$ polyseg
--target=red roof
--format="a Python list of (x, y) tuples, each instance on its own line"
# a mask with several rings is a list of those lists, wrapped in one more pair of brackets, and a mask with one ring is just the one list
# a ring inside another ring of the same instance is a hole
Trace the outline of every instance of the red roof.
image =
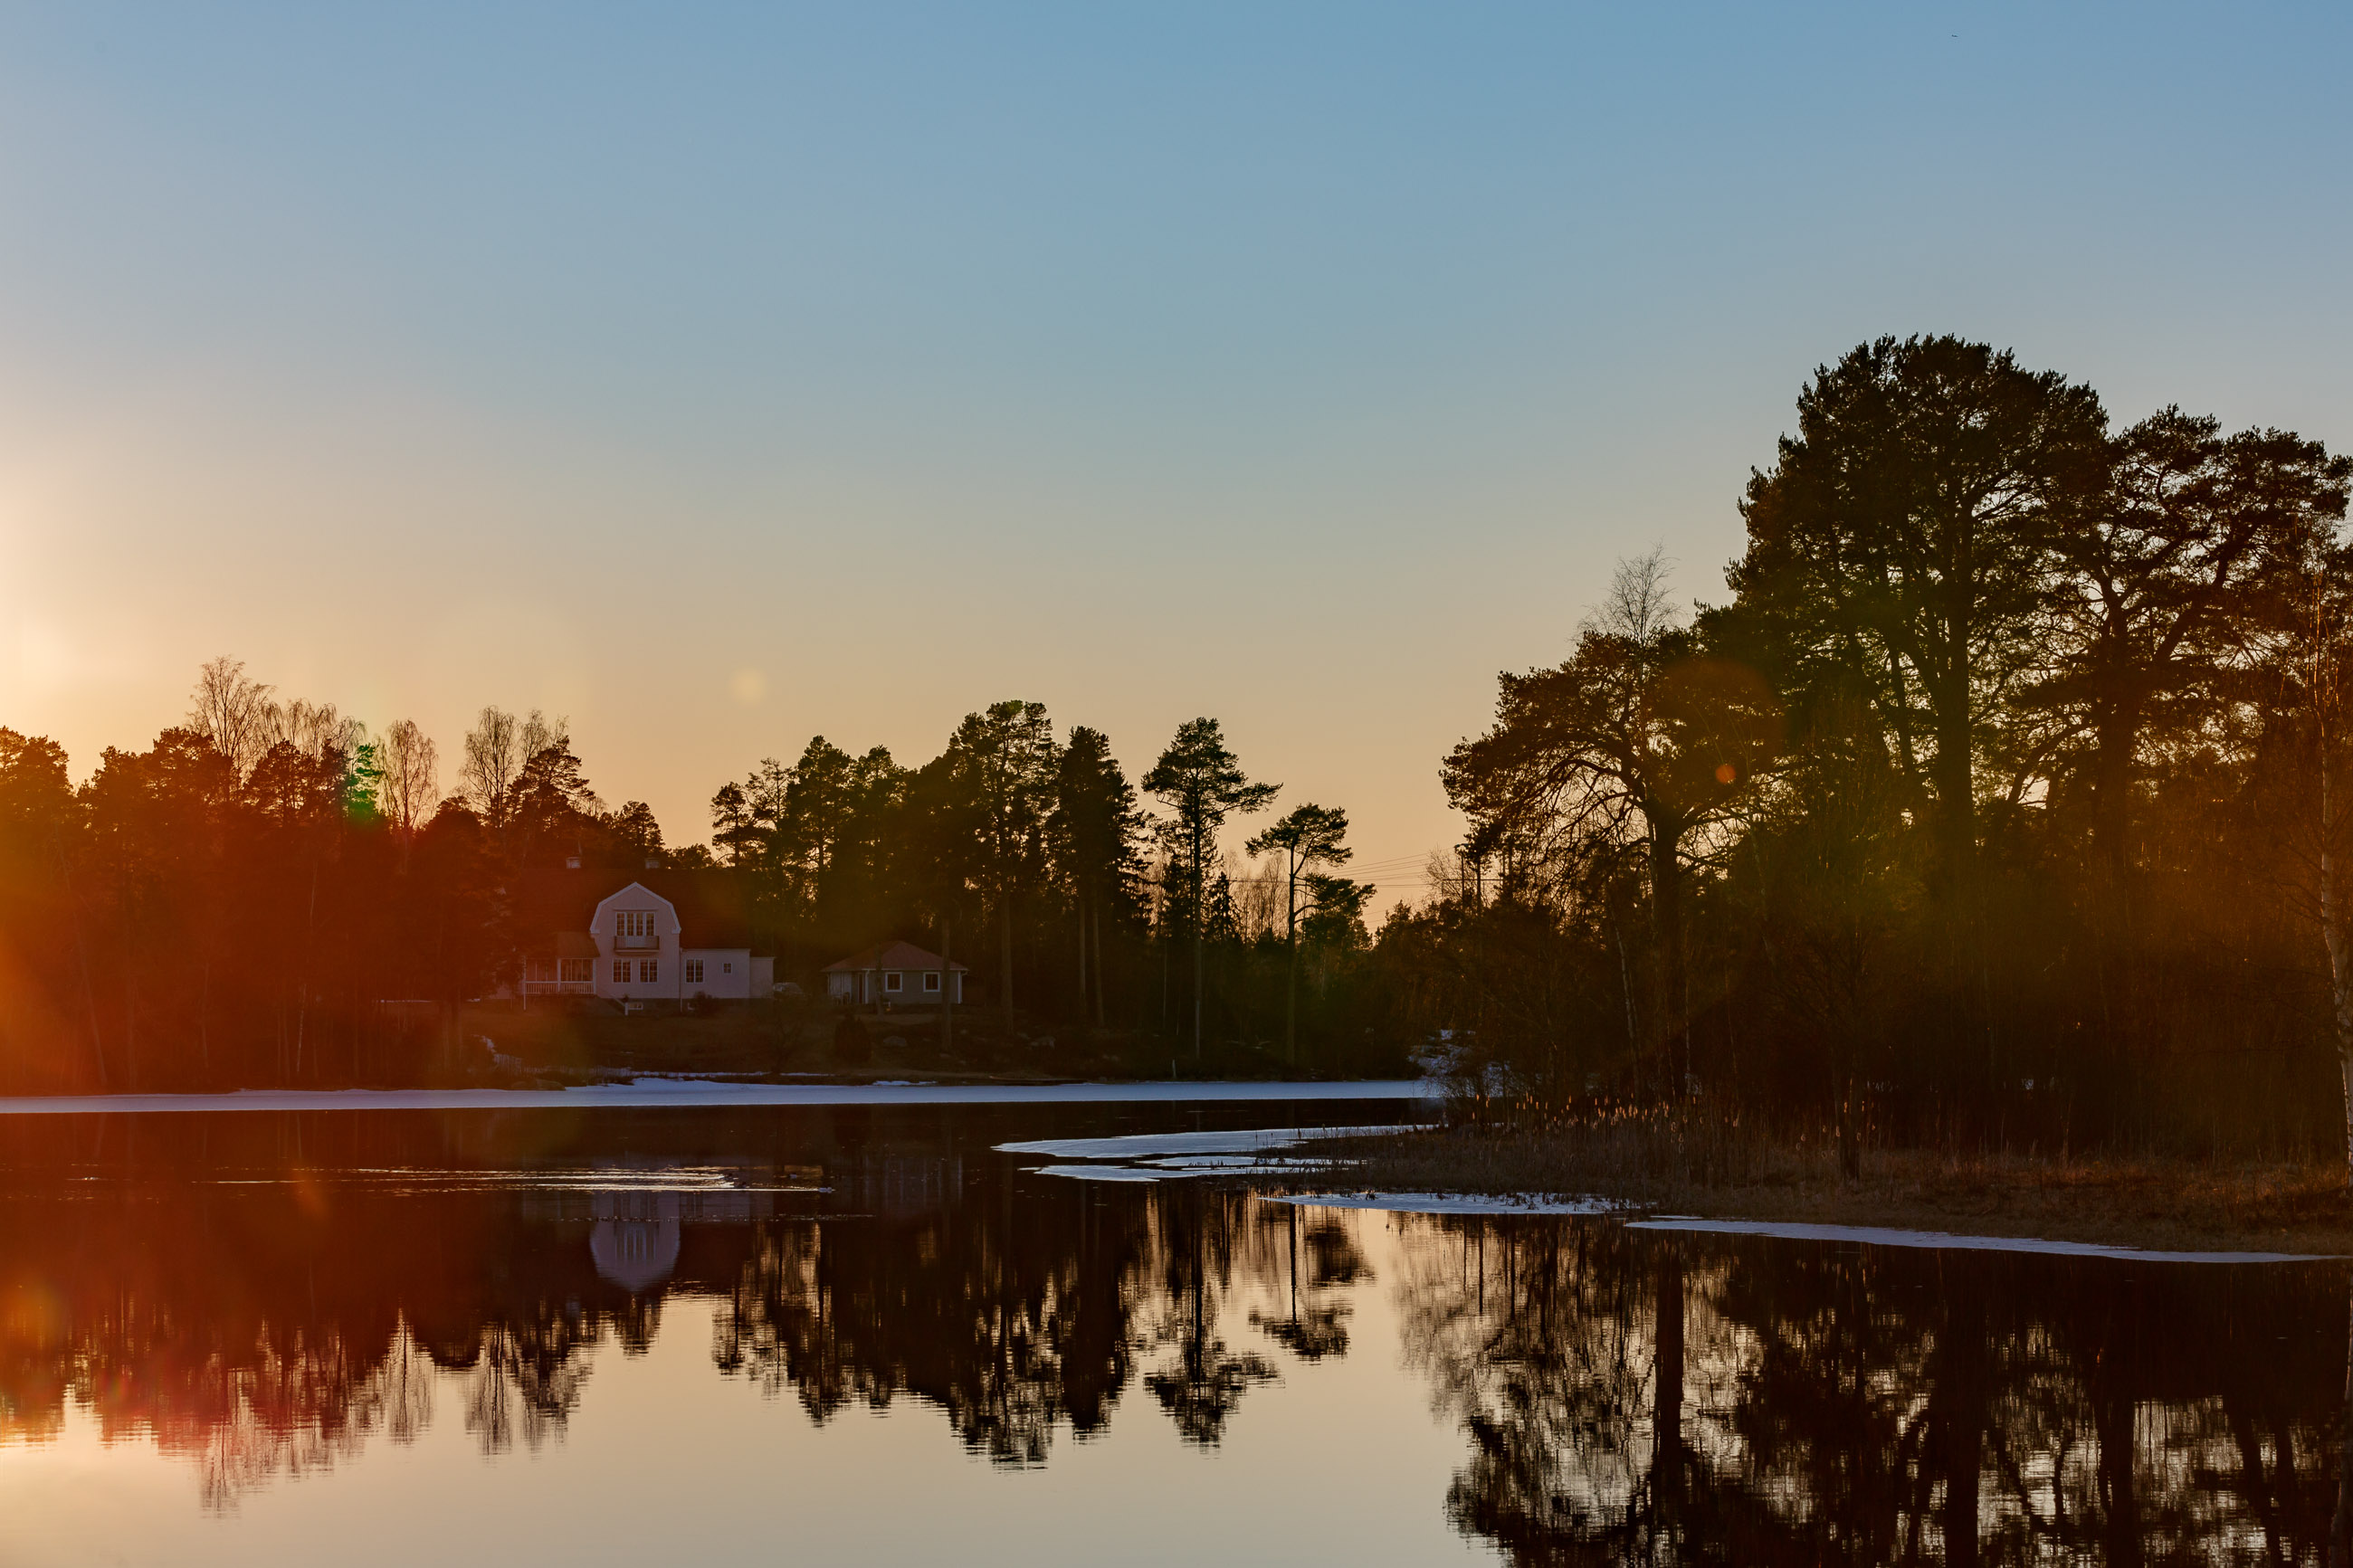
[[(905, 942), (896, 940), (876, 944), (827, 966), (823, 973), (853, 973), (869, 970), (938, 971), (944, 963), (940, 955), (928, 952)], [(969, 973), (967, 964), (950, 962), (953, 971)]]

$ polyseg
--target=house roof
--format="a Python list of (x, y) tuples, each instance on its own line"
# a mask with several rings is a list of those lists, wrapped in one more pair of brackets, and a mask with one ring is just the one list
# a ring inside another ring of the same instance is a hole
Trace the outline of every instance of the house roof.
[[(876, 944), (827, 966), (823, 973), (853, 973), (870, 970), (888, 970), (936, 971), (942, 968), (944, 961), (941, 956), (902, 941), (894, 940)], [(955, 972), (970, 973), (966, 964), (944, 960)]]
[(642, 886), (674, 906), (681, 928), (681, 946), (689, 949), (751, 949), (750, 888), (744, 879), (731, 869), (677, 871), (586, 868), (528, 872), (512, 891), (516, 935), (533, 947), (562, 932), (586, 933), (598, 903), (633, 884)]

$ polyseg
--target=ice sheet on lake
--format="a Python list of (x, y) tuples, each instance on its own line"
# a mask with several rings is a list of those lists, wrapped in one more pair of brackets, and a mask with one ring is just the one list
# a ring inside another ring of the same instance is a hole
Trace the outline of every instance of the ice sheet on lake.
[(1039, 1168), (1034, 1173), (1099, 1182), (1145, 1183), (1213, 1173), (1208, 1171), (1156, 1168), (1113, 1164), (1053, 1164)]
[(1142, 1134), (1018, 1142), (995, 1145), (997, 1152), (1068, 1159), (1133, 1160), (1166, 1155), (1243, 1155), (1287, 1148), (1307, 1140), (1390, 1134), (1419, 1130), (1412, 1125), (1388, 1125), (1292, 1128)]
[(2333, 1256), (2249, 1251), (2168, 1251), (2036, 1238), (1967, 1235), (1869, 1226), (1664, 1216), (1629, 1222), (1630, 1228), (1753, 1236), (1798, 1240), (1820, 1240), (1915, 1248), (2021, 1252), (2063, 1256), (2108, 1258), (2132, 1261), (2178, 1263), (2254, 1263), (2315, 1261)]
[(679, 1078), (639, 1078), (628, 1082), (553, 1089), (241, 1090), (216, 1094), (139, 1094), (0, 1098), (0, 1115), (291, 1110), (411, 1110), (946, 1104), (1054, 1104), (1411, 1100), (1437, 1098), (1431, 1087), (1420, 1080), (1282, 1082), (1161, 1081), (1029, 1085), (994, 1084), (902, 1084), (724, 1083)]
[(1622, 1212), (1622, 1206), (1599, 1197), (1542, 1197), (1526, 1194), (1451, 1194), (1419, 1193), (1361, 1192), (1329, 1194), (1267, 1194), (1271, 1201), (1308, 1206), (1448, 1215), (1600, 1215)]

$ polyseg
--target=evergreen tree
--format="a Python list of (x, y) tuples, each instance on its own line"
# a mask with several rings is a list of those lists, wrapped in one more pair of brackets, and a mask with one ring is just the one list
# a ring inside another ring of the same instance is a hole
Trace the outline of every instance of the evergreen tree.
[(1158, 826), (1173, 870), (1189, 892), (1187, 911), (1194, 949), (1193, 1037), (1195, 1062), (1201, 1061), (1203, 1047), (1204, 948), (1208, 867), (1217, 851), (1218, 834), (1230, 815), (1261, 810), (1280, 790), (1280, 784), (1251, 783), (1227, 745), (1218, 721), (1205, 717), (1186, 721), (1141, 783), (1144, 790), (1158, 798), (1172, 814)]

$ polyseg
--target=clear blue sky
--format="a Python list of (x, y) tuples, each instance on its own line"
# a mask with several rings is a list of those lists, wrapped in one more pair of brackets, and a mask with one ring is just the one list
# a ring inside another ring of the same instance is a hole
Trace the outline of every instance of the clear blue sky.
[(1434, 766), (1490, 710), (1495, 670), (1557, 660), (1614, 559), (1663, 542), (1686, 595), (1719, 595), (1746, 469), (1767, 462), (1809, 370), (1876, 333), (1957, 331), (2092, 382), (2126, 420), (2169, 401), (2353, 447), (2353, 153), (2345, 78), (2353, 16), (2344, 6), (789, 5), (75, 5), (0, 7), (0, 722), (57, 736), (81, 770), (178, 717), (196, 662), (228, 650), (290, 691), (427, 725), (448, 755), (482, 702), (566, 711), (600, 791), (652, 802), (674, 841), (702, 838), (712, 788), (814, 732), (922, 760), (965, 710), (1013, 694), (1105, 729), (1135, 771), (1193, 713), (1219, 714), (1252, 771), (1356, 816), (1364, 861), (1386, 866), (1452, 840)]

